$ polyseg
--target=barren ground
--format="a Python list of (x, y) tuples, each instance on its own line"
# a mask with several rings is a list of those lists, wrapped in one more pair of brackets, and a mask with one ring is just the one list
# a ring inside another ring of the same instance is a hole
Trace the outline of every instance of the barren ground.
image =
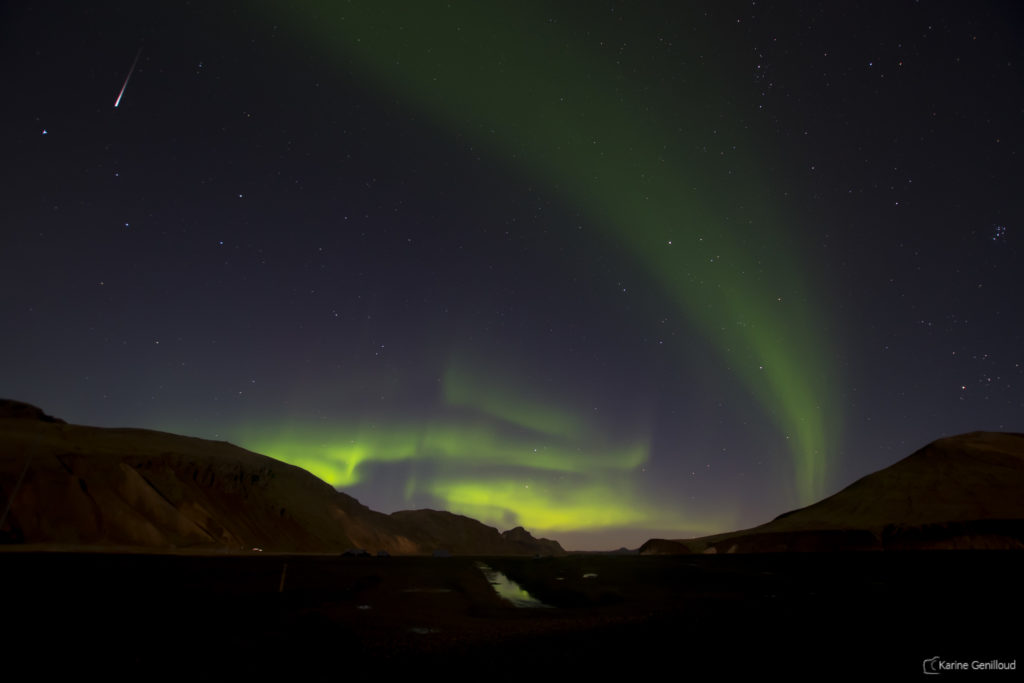
[[(242, 556), (9, 551), (0, 553), (0, 573), (4, 577), (5, 666), (44, 674), (96, 672), (110, 679), (338, 679), (358, 671), (384, 675), (439, 670), (457, 679), (508, 680), (588, 673), (604, 678), (612, 674), (651, 675), (664, 663), (682, 680), (690, 674), (753, 674), (755, 678), (782, 671), (787, 679), (832, 679), (844, 676), (919, 677), (923, 658), (1024, 659), (1020, 627), (999, 625), (1007, 617), (1013, 625), (1024, 610), (1024, 553), (993, 551), (661, 557), (580, 555), (548, 559), (487, 558), (487, 562), (554, 607), (547, 609), (516, 609), (496, 597), (471, 558), (357, 558), (257, 553)], [(1006, 679), (1006, 673), (985, 672), (991, 677)]]

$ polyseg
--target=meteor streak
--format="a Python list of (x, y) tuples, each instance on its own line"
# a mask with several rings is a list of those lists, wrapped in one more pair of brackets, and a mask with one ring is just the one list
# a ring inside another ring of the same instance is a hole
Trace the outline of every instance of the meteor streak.
[(142, 48), (140, 48), (137, 53), (130, 69), (125, 79), (121, 89), (115, 101), (114, 106), (116, 108), (118, 107), (128, 83), (129, 80), (135, 68), (140, 55), (141, 55)]

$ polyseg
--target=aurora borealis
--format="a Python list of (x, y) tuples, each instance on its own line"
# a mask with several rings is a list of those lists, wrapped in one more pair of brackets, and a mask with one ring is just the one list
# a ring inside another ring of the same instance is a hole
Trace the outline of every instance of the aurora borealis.
[[(356, 63), (445, 125), (466, 125), (475, 143), (548, 183), (583, 213), (612, 245), (646, 271), (680, 315), (713, 341), (712, 349), (725, 355), (735, 376), (770, 410), (775, 410), (780, 428), (792, 436), (795, 475), (801, 503), (809, 503), (821, 497), (825, 467), (825, 408), (832, 400), (826, 350), (833, 346), (822, 328), (822, 313), (801, 276), (799, 246), (764, 248), (764, 232), (775, 241), (789, 242), (786, 226), (764, 193), (763, 161), (747, 149), (756, 149), (737, 121), (723, 122), (720, 130), (685, 103), (696, 98), (716, 110), (729, 106), (733, 89), (697, 76), (683, 99), (660, 92), (651, 97), (618, 66), (537, 11), (544, 7), (521, 5), (512, 10), (476, 5), (443, 10), (416, 2), (370, 4), (336, 10), (324, 2), (307, 31), (324, 45), (324, 53), (355, 54)], [(711, 126), (711, 135), (721, 138), (719, 154), (692, 156)], [(694, 177), (697, 166), (708, 179)]]
[[(635, 546), (651, 535), (687, 536), (754, 524), (810, 503), (940, 436), (974, 429), (1021, 430), (1024, 326), (1016, 312), (1020, 218), (1020, 15), (1003, 5), (876, 4), (806, 7), (792, 3), (331, 3), (227, 3), (208, 8), (159, 1), (142, 6), (15, 3), (3, 11), (6, 90), (19, 105), (6, 111), (1, 312), (9, 330), (0, 344), (0, 392), (76, 423), (154, 428), (226, 440), (304, 467), (376, 510), (442, 507), (505, 529), (520, 524), (571, 548)], [(110, 105), (131, 65), (131, 83), (116, 110)]]

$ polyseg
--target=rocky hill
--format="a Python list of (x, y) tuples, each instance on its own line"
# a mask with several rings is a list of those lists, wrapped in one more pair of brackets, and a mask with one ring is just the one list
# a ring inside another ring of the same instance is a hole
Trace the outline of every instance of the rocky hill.
[(373, 511), (304, 470), (230, 444), (141, 429), (110, 429), (67, 424), (28, 404), (3, 399), (0, 412), (0, 543), (112, 548), (252, 550), (300, 552), (339, 552), (353, 548), (393, 554), (430, 554), (438, 550), (454, 554), (562, 554), (557, 542), (534, 539), (525, 531), (507, 536), (470, 518), (429, 510), (384, 514)]
[(653, 539), (642, 546), (641, 553), (652, 554), (690, 553), (981, 548), (1024, 548), (1024, 434), (977, 432), (937, 440), (891, 466), (860, 479), (838, 493), (808, 507), (788, 512), (765, 524), (750, 529), (694, 539), (673, 540)]

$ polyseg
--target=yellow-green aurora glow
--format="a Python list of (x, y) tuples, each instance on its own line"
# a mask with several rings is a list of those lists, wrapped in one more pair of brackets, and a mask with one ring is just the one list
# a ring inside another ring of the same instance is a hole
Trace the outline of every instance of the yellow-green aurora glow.
[(361, 482), (367, 464), (409, 461), (428, 466), (429, 478), (409, 478), (404, 492), (407, 503), (423, 495), (443, 503), (445, 508), (502, 527), (521, 525), (541, 533), (633, 526), (714, 530), (707, 520), (672, 523), (632, 485), (627, 473), (638, 471), (649, 460), (649, 445), (644, 435), (625, 441), (608, 435), (599, 423), (551, 404), (535, 403), (528, 389), (493, 384), (494, 373), (473, 372), (466, 364), (453, 362), (445, 376), (443, 391), (448, 409), (428, 419), (403, 421), (384, 417), (352, 424), (293, 422), (286, 427), (253, 426), (243, 431), (247, 447), (304, 468), (337, 487), (350, 487)]
[[(714, 352), (729, 380), (742, 383), (791, 446), (793, 485), (800, 503), (815, 501), (825, 490), (828, 446), (838, 426), (827, 400), (834, 377), (822, 328), (823, 308), (802, 274), (800, 248), (790, 240), (782, 208), (774, 206), (756, 142), (736, 120), (722, 121), (707, 113), (729, 106), (730, 92), (695, 69), (688, 92), (662, 92), (641, 73), (624, 72), (617, 61), (567, 28), (546, 21), (539, 5), (464, 3), (455, 10), (421, 2), (336, 3), (312, 2), (290, 13), (292, 31), (324, 58), (336, 61), (339, 72), (360, 71), (371, 85), (440, 128), (458, 131), (497, 164), (547, 185), (599, 227), (606, 242), (644, 271)], [(443, 379), (443, 413), (428, 420), (378, 419), (326, 430), (297, 424), (279, 433), (255, 433), (245, 445), (304, 467), (340, 488), (358, 482), (365, 463), (426, 459), (441, 465), (409, 488), (428, 492), (450, 509), (493, 522), (516, 521), (539, 531), (632, 525), (700, 527), (681, 508), (669, 518), (650, 511), (621, 475), (641, 468), (649, 457), (649, 434), (639, 433), (627, 441), (607, 435), (580, 410), (568, 411), (511, 385), (507, 379), (452, 365)], [(561, 488), (549, 477), (528, 489), (530, 472), (561, 473), (572, 479)], [(474, 466), (474, 475), (444, 471), (453, 462)], [(722, 143), (713, 150), (699, 144), (709, 132)]]

